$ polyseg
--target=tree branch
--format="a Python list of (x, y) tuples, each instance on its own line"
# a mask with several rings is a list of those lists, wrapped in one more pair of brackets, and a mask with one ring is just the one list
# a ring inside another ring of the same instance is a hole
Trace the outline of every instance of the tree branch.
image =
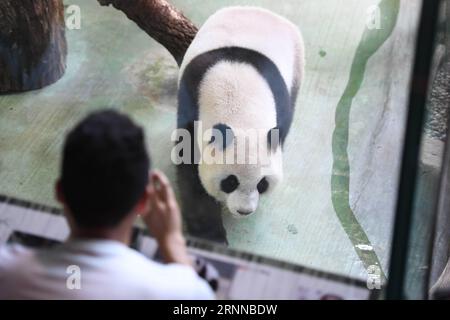
[(177, 9), (165, 0), (97, 0), (103, 6), (107, 6), (112, 5), (117, 9), (125, 13), (129, 19), (133, 21), (151, 37), (164, 46), (172, 55), (178, 64), (180, 65), (187, 49), (198, 31), (197, 27)]

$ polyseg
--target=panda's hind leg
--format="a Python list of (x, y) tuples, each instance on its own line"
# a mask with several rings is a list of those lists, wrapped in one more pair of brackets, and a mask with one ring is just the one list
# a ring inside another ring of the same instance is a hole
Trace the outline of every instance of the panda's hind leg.
[(202, 185), (198, 176), (198, 171), (195, 165), (182, 164), (177, 166), (177, 180), (180, 197), (181, 207), (183, 219), (186, 230), (188, 236), (211, 241), (225, 245), (228, 245), (226, 231), (223, 225), (221, 205), (213, 198), (207, 194)]

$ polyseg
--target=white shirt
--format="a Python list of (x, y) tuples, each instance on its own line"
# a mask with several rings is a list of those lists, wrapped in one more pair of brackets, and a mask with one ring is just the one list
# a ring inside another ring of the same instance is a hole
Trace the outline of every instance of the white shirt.
[[(214, 299), (214, 294), (207, 283), (197, 275), (193, 269), (187, 266), (176, 264), (163, 265), (152, 261), (136, 251), (129, 248), (120, 242), (108, 240), (72, 240), (52, 249), (34, 250), (18, 245), (0, 246), (0, 300), (5, 299), (177, 299)], [(78, 283), (81, 288), (76, 290)]]

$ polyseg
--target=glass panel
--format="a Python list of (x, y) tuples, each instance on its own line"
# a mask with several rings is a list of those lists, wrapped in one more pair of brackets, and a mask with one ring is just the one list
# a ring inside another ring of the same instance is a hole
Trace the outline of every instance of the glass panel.
[(430, 287), (436, 282), (448, 259), (448, 246), (450, 238), (448, 232), (449, 221), (448, 190), (448, 173), (449, 157), (445, 158), (446, 143), (448, 135), (448, 130), (450, 95), (449, 79), (450, 75), (450, 57), (449, 53), (450, 25), (450, 1), (442, 1), (437, 31), (437, 40), (435, 46), (426, 111), (424, 129), (419, 160), (418, 178), (416, 191), (411, 229), (405, 288), (405, 297), (412, 299), (422, 299), (428, 297)]
[[(199, 26), (216, 10), (227, 5), (251, 4), (264, 7), (289, 19), (302, 31), (306, 50), (306, 71), (297, 102), (294, 119), (283, 150), (284, 181), (270, 194), (262, 196), (256, 213), (244, 219), (235, 219), (224, 209), (222, 214), (229, 248), (260, 255), (366, 281), (369, 273), (385, 276), (389, 260), (390, 244), (409, 86), (421, 0), (349, 0), (223, 1), (177, 0), (171, 2)], [(165, 172), (176, 186), (178, 198), (186, 200), (180, 193), (191, 191), (182, 185), (188, 180), (179, 179), (170, 157), (173, 146), (171, 135), (176, 127), (177, 85), (178, 69), (174, 60), (164, 48), (150, 38), (122, 13), (112, 8), (105, 8), (90, 0), (65, 0), (65, 6), (77, 5), (81, 14), (81, 27), (66, 31), (69, 50), (67, 69), (63, 79), (41, 90), (0, 96), (0, 194), (56, 207), (53, 193), (54, 183), (57, 178), (62, 144), (65, 134), (88, 113), (108, 107), (117, 109), (129, 115), (145, 128), (154, 166)], [(203, 200), (193, 198), (199, 208), (209, 208)], [(66, 19), (73, 17), (73, 11), (66, 11)], [(207, 224), (198, 228), (215, 228)]]

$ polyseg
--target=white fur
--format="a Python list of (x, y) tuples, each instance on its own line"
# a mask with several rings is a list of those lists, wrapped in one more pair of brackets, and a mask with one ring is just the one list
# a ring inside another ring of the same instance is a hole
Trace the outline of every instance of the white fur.
[[(237, 211), (254, 212), (257, 207), (259, 196), (256, 186), (265, 175), (258, 156), (258, 151), (269, 153), (267, 149), (267, 134), (270, 129), (276, 126), (276, 108), (272, 93), (267, 83), (251, 65), (232, 62), (220, 62), (207, 71), (200, 86), (199, 103), (199, 118), (202, 122), (203, 132), (198, 133), (197, 140), (199, 145), (204, 145), (203, 133), (218, 123), (224, 123), (231, 127), (236, 136), (233, 144), (226, 148), (224, 154), (213, 145), (206, 146), (203, 151), (207, 154), (211, 153), (213, 148), (224, 161), (231, 156), (232, 163), (216, 164), (200, 163), (199, 168), (199, 174), (203, 185), (208, 193), (226, 204), (230, 212), (237, 217), (242, 217)], [(239, 164), (237, 160), (238, 148), (238, 142), (244, 143), (247, 129), (259, 130), (264, 134), (257, 143), (249, 143), (247, 149), (243, 150), (246, 154), (245, 164)], [(280, 148), (270, 158), (270, 167), (265, 169), (273, 173), (269, 178), (271, 188), (281, 179), (282, 170), (281, 151)], [(234, 192), (228, 195), (220, 190), (220, 181), (232, 174), (236, 175), (240, 182), (239, 188)], [(250, 164), (250, 157), (254, 157), (259, 163)], [(207, 136), (205, 140), (210, 140)]]
[(183, 74), (184, 69), (189, 62), (197, 56), (205, 52), (226, 46), (238, 46), (257, 51), (265, 55), (275, 63), (279, 69), (289, 89), (295, 79), (300, 82), (303, 78), (304, 70), (304, 48), (303, 39), (297, 26), (296, 26), (288, 20), (265, 9), (256, 7), (246, 6), (238, 6), (221, 9), (209, 17), (200, 29), (186, 53), (180, 68), (180, 74)]

